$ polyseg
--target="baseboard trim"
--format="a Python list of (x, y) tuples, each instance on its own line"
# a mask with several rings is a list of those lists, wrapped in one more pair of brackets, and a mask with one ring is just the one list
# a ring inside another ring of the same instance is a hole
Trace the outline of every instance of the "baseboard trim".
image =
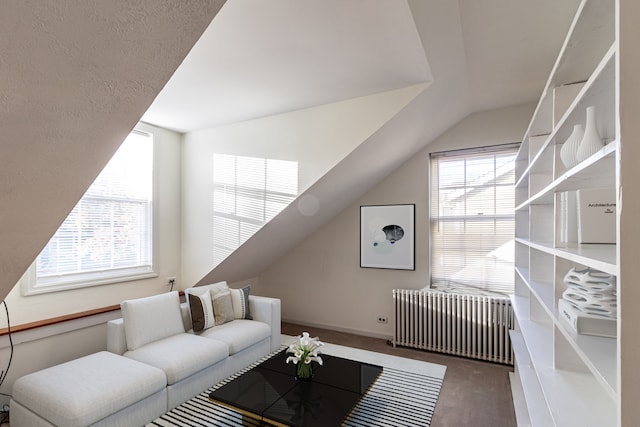
[(374, 331), (365, 330), (354, 328), (349, 328), (338, 325), (329, 324), (325, 323), (309, 322), (308, 320), (294, 319), (288, 318), (282, 318), (281, 321), (286, 323), (290, 323), (331, 330), (335, 331), (348, 333), (375, 338), (387, 340), (393, 340), (393, 336), (386, 334), (379, 333)]

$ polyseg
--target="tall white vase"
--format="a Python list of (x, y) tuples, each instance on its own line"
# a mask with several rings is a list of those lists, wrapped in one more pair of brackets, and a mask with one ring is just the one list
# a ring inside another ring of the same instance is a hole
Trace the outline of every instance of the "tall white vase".
[(604, 144), (599, 134), (595, 119), (595, 106), (589, 106), (586, 110), (586, 121), (584, 134), (576, 155), (578, 162), (581, 162), (602, 148)]
[(562, 146), (560, 153), (560, 157), (562, 162), (565, 166), (568, 169), (574, 166), (579, 162), (577, 158), (577, 152), (579, 148), (581, 142), (583, 138), (584, 132), (581, 124), (575, 125), (571, 134), (567, 139)]

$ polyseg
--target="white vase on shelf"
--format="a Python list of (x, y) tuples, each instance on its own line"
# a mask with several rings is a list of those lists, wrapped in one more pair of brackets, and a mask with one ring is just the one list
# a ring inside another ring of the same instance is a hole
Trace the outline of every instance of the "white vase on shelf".
[(589, 106), (586, 110), (586, 120), (584, 132), (584, 135), (577, 151), (576, 155), (578, 162), (580, 162), (586, 159), (605, 146), (599, 134), (595, 119), (595, 106)]
[(578, 149), (583, 138), (584, 132), (582, 125), (579, 124), (575, 125), (571, 134), (563, 144), (560, 153), (560, 157), (562, 162), (568, 170), (578, 163), (577, 154)]

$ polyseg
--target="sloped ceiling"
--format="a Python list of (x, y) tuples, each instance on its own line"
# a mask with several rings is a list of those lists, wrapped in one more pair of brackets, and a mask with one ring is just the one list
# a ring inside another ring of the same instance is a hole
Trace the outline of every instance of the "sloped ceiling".
[(149, 0), (138, 1), (118, 0), (103, 1), (63, 0), (50, 1), (6, 0), (0, 6), (0, 162), (0, 297), (5, 297), (146, 110), (224, 3), (220, 0), (158, 2)]
[(407, 2), (395, 0), (272, 0), (263, 2), (252, 0), (234, 0), (225, 6), (144, 116), (143, 121), (182, 132), (192, 131), (272, 115), (406, 87), (431, 81), (429, 66)]
[[(427, 144), (470, 113), (532, 102), (539, 96), (579, 2), (546, 0), (534, 2), (523, 0), (401, 0), (331, 0), (320, 3), (309, 0), (277, 0), (257, 9), (251, 0), (239, 0), (227, 5), (213, 23), (185, 63), (185, 77), (178, 71), (144, 117), (148, 121), (188, 132), (204, 126), (218, 126), (229, 122), (252, 119), (427, 82), (429, 87), (303, 194), (299, 198), (314, 197), (323, 210), (311, 218), (300, 213), (295, 202), (201, 280), (200, 284), (221, 280), (238, 281), (254, 276), (351, 203)], [(180, 113), (174, 110), (179, 94), (191, 90), (195, 85), (202, 95), (195, 93), (180, 105)], [(236, 53), (219, 46), (229, 39), (238, 39), (241, 47)], [(248, 24), (253, 30), (249, 33), (239, 31)], [(285, 240), (281, 231), (286, 227), (289, 231)], [(256, 19), (256, 14), (266, 16), (264, 20)]]
[(423, 83), (429, 74), (444, 88), (437, 96), (442, 105), (456, 104), (460, 110), (481, 111), (505, 107), (535, 100), (540, 93), (577, 7), (579, 0), (366, 0), (271, 0), (267, 2), (252, 0), (235, 0), (226, 4), (144, 116), (142, 121), (185, 132), (268, 116)]
[[(145, 120), (161, 126), (185, 131), (285, 112), (403, 87), (433, 79), (431, 86), (316, 184), (320, 186), (340, 181), (338, 198), (326, 193), (328, 205), (334, 212), (352, 201), (392, 170), (470, 112), (531, 101), (538, 96), (579, 0), (522, 0), (322, 0), (230, 1), (207, 29), (224, 0), (153, 1), (9, 0), (2, 2), (0, 17), (0, 127), (2, 131), (0, 181), (0, 293), (5, 296), (146, 110)], [(366, 169), (356, 167), (378, 149), (392, 152), (387, 161), (379, 160)], [(193, 51), (202, 57), (184, 57), (206, 29), (206, 34)], [(162, 93), (161, 90), (185, 58), (184, 76), (179, 69)]]

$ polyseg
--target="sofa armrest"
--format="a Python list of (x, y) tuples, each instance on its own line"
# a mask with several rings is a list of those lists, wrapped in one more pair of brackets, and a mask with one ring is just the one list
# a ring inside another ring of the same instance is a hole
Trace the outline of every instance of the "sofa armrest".
[(249, 300), (250, 311), (254, 320), (260, 321), (268, 324), (271, 329), (271, 337), (270, 341), (271, 351), (275, 351), (280, 348), (281, 336), (281, 303), (280, 299), (260, 296), (250, 295)]
[(126, 337), (125, 333), (124, 322), (122, 318), (118, 318), (107, 322), (107, 350), (120, 355), (124, 354), (127, 350)]

